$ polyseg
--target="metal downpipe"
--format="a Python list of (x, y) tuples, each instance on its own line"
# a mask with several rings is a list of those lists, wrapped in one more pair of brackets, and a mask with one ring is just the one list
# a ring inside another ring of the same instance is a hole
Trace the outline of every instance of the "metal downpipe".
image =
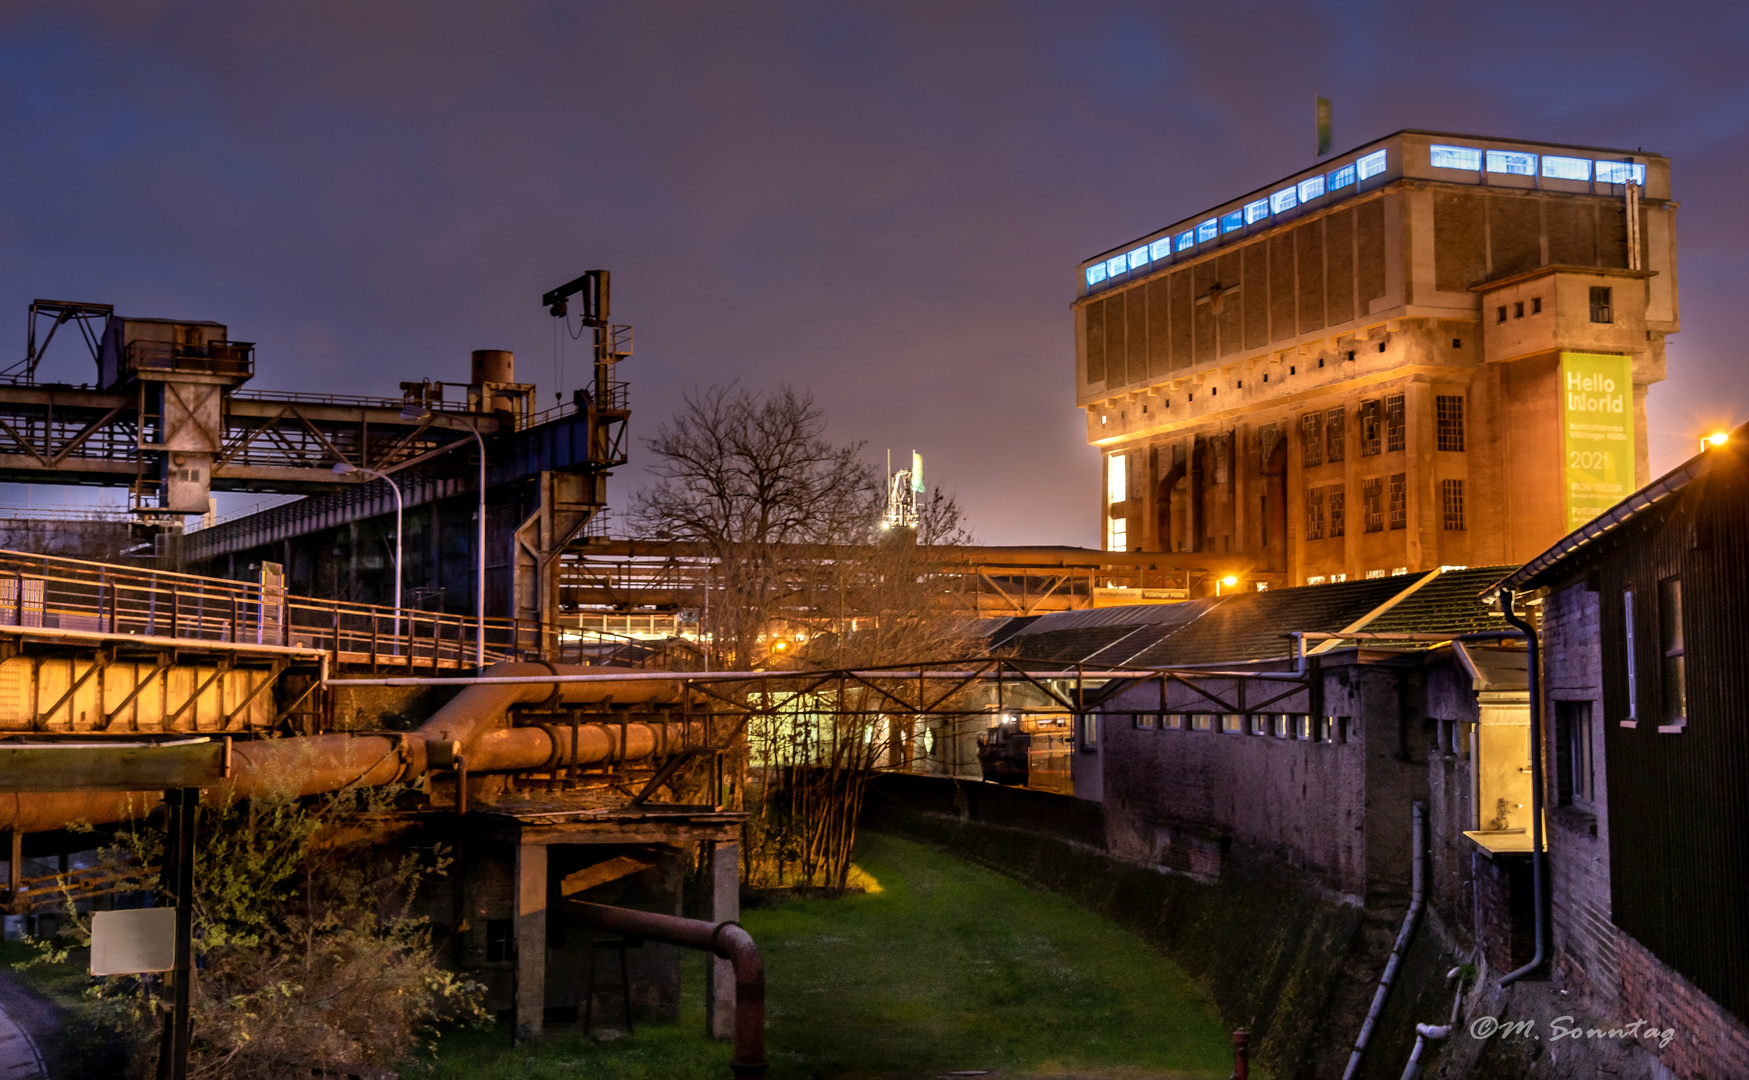
[(1504, 988), (1536, 971), (1547, 962), (1548, 928), (1548, 873), (1543, 824), (1543, 742), (1540, 673), (1540, 642), (1534, 629), (1516, 612), (1513, 591), (1508, 587), (1501, 587), (1499, 603), (1507, 622), (1523, 633), (1527, 644), (1527, 672), (1531, 744), (1533, 898), (1534, 908), (1535, 954), (1528, 964), (1500, 978), (1498, 985)]
[(1411, 901), (1343, 1076), (1343, 1080), (1353, 1080), (1371, 1036), (1381, 1015), (1399, 966), (1411, 940), (1424, 900), (1425, 864), (1425, 822), (1426, 804), (1418, 799), (1412, 805), (1412, 878)]
[(709, 952), (730, 961), (735, 975), (735, 1030), (731, 1068), (735, 1078), (763, 1078), (766, 1068), (764, 1045), (765, 1021), (765, 981), (763, 960), (751, 936), (734, 921), (716, 923), (573, 900), (568, 905), (587, 927)]

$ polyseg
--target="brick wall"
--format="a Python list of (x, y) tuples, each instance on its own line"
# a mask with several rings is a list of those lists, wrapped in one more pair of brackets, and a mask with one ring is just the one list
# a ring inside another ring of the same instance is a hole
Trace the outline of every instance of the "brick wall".
[[(1580, 584), (1549, 594), (1544, 603), (1542, 621), (1546, 793), (1551, 895), (1551, 918), (1556, 974), (1563, 987), (1606, 1009), (1615, 1003), (1618, 932), (1611, 922), (1610, 869), (1607, 790), (1604, 780), (1604, 753), (1599, 596)], [(1592, 759), (1596, 790), (1591, 800), (1558, 806), (1556, 709), (1559, 702), (1590, 702)]]
[[(1228, 842), (1266, 853), (1306, 869), (1338, 892), (1361, 896), (1378, 891), (1407, 893), (1411, 800), (1424, 795), (1423, 766), (1404, 761), (1401, 755), (1401, 681), (1396, 670), (1346, 664), (1324, 673), (1324, 712), (1346, 720), (1347, 742), (1313, 741), (1262, 734), (1222, 732), (1217, 717), (1211, 730), (1134, 726), (1129, 710), (1157, 713), (1160, 709), (1158, 683), (1139, 684), (1108, 700), (1101, 732), (1107, 847), (1119, 856), (1206, 876), (1218, 873)], [(1211, 709), (1176, 683), (1169, 688), (1168, 712)], [(1303, 692), (1272, 706), (1285, 712), (1305, 712), (1310, 704)], [(1368, 829), (1369, 806), (1379, 815), (1377, 830)], [(1419, 726), (1411, 745), (1421, 743)]]
[(1684, 1080), (1738, 1080), (1749, 1075), (1749, 1029), (1686, 979), (1665, 965), (1630, 935), (1618, 932), (1621, 1006), (1623, 1022), (1641, 1019), (1676, 1033), (1668, 1045), (1661, 1048), (1652, 1042), (1645, 1045), (1664, 1065)]

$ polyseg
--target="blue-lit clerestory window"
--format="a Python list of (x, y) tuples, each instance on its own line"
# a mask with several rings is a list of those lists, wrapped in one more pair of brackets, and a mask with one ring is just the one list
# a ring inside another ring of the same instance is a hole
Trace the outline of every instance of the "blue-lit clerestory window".
[(1127, 256), (1129, 268), (1133, 270), (1145, 265), (1150, 259), (1148, 246), (1144, 246), (1130, 251)]
[(1567, 180), (1588, 181), (1591, 175), (1591, 159), (1544, 155), (1541, 162), (1542, 173), (1544, 177)]
[(1243, 210), (1245, 224), (1250, 225), (1270, 215), (1269, 199), (1260, 199), (1246, 205)]
[(1088, 286), (1093, 287), (1106, 280), (1108, 275), (1107, 268), (1105, 262), (1100, 262), (1088, 267), (1085, 272)]
[(1175, 239), (1174, 246), (1176, 251), (1180, 252), (1191, 249), (1194, 245), (1196, 241), (1196, 235), (1195, 230), (1189, 230), (1178, 235)]
[(1537, 154), (1498, 150), (1487, 150), (1486, 155), (1486, 168), (1488, 172), (1493, 173), (1528, 176), (1534, 176), (1537, 172)]
[(1359, 179), (1363, 180), (1382, 173), (1386, 170), (1387, 160), (1387, 151), (1380, 150), (1359, 159), (1356, 163), (1356, 167)]
[(1123, 255), (1119, 255), (1106, 261), (1109, 275), (1113, 277), (1123, 273), (1127, 270), (1127, 256)]
[(1162, 238), (1149, 245), (1150, 258), (1154, 261), (1159, 261), (1168, 257), (1171, 253), (1171, 238)]
[(1290, 188), (1274, 193), (1269, 200), (1273, 212), (1277, 214), (1283, 213), (1294, 208), (1298, 203), (1297, 188)]
[(1356, 171), (1355, 166), (1351, 164), (1335, 170), (1328, 174), (1328, 189), (1333, 192), (1356, 183)]
[(1601, 183), (1624, 184), (1630, 181), (1644, 186), (1645, 166), (1641, 164), (1599, 160), (1596, 164), (1596, 180)]
[(1220, 228), (1222, 233), (1237, 231), (1245, 225), (1243, 211), (1236, 211), (1223, 216), (1220, 220)]
[(1196, 239), (1199, 244), (1213, 241), (1217, 238), (1219, 231), (1219, 223), (1217, 219), (1211, 219), (1200, 224), (1196, 228)]
[(1321, 176), (1316, 176), (1300, 182), (1297, 191), (1298, 201), (1302, 203), (1321, 196), (1325, 193), (1325, 178)]
[(1482, 152), (1478, 149), (1452, 146), (1432, 145), (1430, 149), (1430, 164), (1437, 168), (1458, 169), (1470, 171), (1479, 171), (1482, 163)]

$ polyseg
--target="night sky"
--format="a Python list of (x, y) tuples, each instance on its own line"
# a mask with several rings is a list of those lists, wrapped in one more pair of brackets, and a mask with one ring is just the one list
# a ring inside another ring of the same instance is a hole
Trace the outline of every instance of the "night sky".
[[(919, 449), (983, 542), (1097, 544), (1098, 461), (1073, 402), (1071, 312), (1077, 261), (1313, 164), (1313, 93), (1332, 99), (1338, 151), (1406, 127), (1654, 151), (1673, 158), (1683, 325), (1649, 406), (1654, 476), (1687, 456), (1704, 428), (1749, 418), (1740, 343), (1749, 340), (1749, 198), (1749, 11), (1729, 5), (1562, 4), (664, 3), (173, 4), (6, 3), (0, 13), (0, 321), (15, 325), (22, 357), (25, 306), (35, 297), (114, 303), (123, 314), (216, 320), (259, 346), (256, 388), (396, 395), (402, 379), (466, 379), (470, 349), (509, 348), (549, 405), (555, 378), (555, 328), (538, 295), (590, 267), (613, 271), (615, 320), (636, 325), (636, 354), (621, 371), (632, 384), (634, 430), (649, 435), (691, 386), (736, 380), (757, 391), (788, 382), (813, 391), (839, 441), (864, 441), (870, 461)], [(95, 369), (71, 340), (57, 343), (44, 377), (85, 382)], [(585, 342), (565, 342), (564, 390), (585, 375)], [(617, 504), (639, 483), (641, 448), (613, 483)]]

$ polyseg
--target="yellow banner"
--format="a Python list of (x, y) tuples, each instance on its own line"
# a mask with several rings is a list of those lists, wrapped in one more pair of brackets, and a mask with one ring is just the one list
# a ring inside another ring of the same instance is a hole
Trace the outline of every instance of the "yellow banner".
[(1635, 436), (1631, 358), (1624, 355), (1576, 353), (1562, 353), (1560, 363), (1566, 519), (1568, 531), (1577, 529), (1634, 491)]

